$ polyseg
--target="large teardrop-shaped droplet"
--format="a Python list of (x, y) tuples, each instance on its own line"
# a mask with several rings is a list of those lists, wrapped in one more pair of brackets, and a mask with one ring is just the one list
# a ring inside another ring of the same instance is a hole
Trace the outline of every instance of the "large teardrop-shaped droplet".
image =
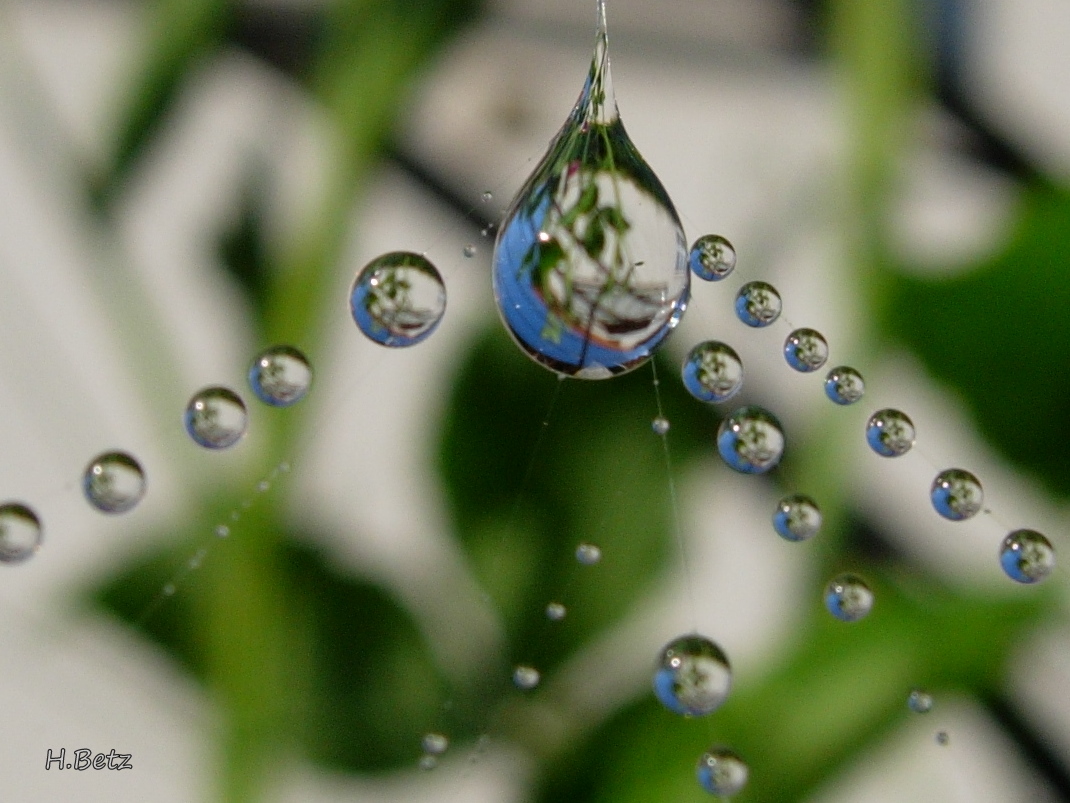
[(560, 374), (590, 379), (607, 378), (642, 365), (681, 319), (689, 297), (688, 251), (679, 219), (665, 188), (629, 140), (617, 111), (611, 83), (603, 0), (598, 0), (598, 33), (590, 73), (574, 109), (548, 151), (509, 208), (496, 241), (493, 265), (494, 294), (506, 327), (523, 350), (537, 362)]

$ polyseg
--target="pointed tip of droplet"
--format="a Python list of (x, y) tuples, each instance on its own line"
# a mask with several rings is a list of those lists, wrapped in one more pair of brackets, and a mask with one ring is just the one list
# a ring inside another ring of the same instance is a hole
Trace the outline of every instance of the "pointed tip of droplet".
[(588, 122), (611, 123), (619, 117), (612, 84), (608, 46), (608, 33), (606, 19), (605, 0), (597, 0), (597, 21), (595, 49), (589, 75), (577, 110)]

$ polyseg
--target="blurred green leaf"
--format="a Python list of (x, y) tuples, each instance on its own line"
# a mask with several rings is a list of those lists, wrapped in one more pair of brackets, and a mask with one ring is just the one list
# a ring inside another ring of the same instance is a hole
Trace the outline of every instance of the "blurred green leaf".
[[(454, 385), (444, 424), (439, 461), (458, 536), (484, 588), (490, 593), (506, 622), (511, 662), (530, 663), (545, 672), (629, 611), (673, 553), (671, 510), (662, 440), (650, 430), (657, 408), (649, 367), (609, 381), (560, 380), (522, 354), (497, 326), (477, 342)], [(712, 448), (715, 423), (709, 409), (687, 396), (679, 382), (660, 384), (665, 413), (671, 422), (675, 469), (680, 472), (694, 456)], [(580, 542), (592, 542), (603, 550), (602, 562), (594, 566), (579, 566), (574, 553)], [(543, 611), (550, 600), (564, 603), (570, 612), (563, 622), (548, 625)], [(659, 372), (671, 376), (675, 369), (664, 363)]]
[(899, 275), (892, 280), (886, 323), (890, 332), (917, 353), (933, 376), (957, 389), (967, 402), (983, 435), (1013, 462), (1038, 475), (1054, 492), (1070, 496), (1070, 462), (1066, 458), (1066, 444), (1070, 439), (1070, 373), (1065, 368), (1070, 350), (1070, 285), (1066, 278), (1070, 257), (1070, 192), (1041, 186), (1026, 192), (1016, 230), (1005, 250), (975, 269), (948, 278)]
[(935, 692), (992, 690), (1001, 686), (1007, 659), (1023, 627), (1050, 606), (1051, 598), (1035, 594), (1022, 601), (1003, 602), (951, 592), (915, 581), (906, 582), (873, 566), (864, 572), (878, 598), (869, 618), (849, 625), (834, 619), (822, 609), (816, 592), (809, 621), (790, 656), (767, 676), (735, 690), (723, 708), (705, 720), (684, 720), (662, 708), (650, 694), (610, 719), (580, 745), (570, 745), (557, 772), (545, 778), (536, 799), (542, 803), (648, 803), (652, 801), (701, 801), (711, 799), (696, 782), (695, 769), (699, 756), (713, 744), (728, 744), (748, 762), (752, 773), (747, 788), (732, 800), (790, 803), (808, 798), (826, 781), (851, 764), (910, 716), (906, 702), (911, 687), (922, 685)]

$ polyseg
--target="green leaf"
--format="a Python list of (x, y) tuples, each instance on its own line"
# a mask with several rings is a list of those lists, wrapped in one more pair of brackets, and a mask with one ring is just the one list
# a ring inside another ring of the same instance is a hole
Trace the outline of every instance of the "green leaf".
[[(533, 664), (544, 673), (627, 612), (660, 571), (673, 550), (666, 464), (661, 441), (650, 429), (657, 410), (649, 367), (608, 381), (560, 380), (524, 356), (496, 327), (478, 342), (456, 380), (444, 423), (439, 459), (457, 534), (475, 572), (501, 612), (510, 640), (508, 661)], [(712, 448), (715, 423), (705, 407), (686, 396), (679, 383), (661, 383), (665, 414), (672, 421), (673, 457), (678, 471), (700, 452)], [(576, 546), (585, 540), (601, 547), (604, 559), (596, 566), (580, 566), (575, 559)], [(563, 622), (548, 625), (543, 609), (552, 600), (565, 604), (570, 612)], [(665, 375), (675, 369), (663, 365)]]
[(936, 378), (955, 387), (966, 401), (983, 435), (1012, 461), (1038, 475), (1054, 492), (1070, 495), (1070, 462), (1066, 458), (1066, 443), (1070, 441), (1070, 371), (1064, 370), (1070, 350), (1070, 285), (1065, 279), (1070, 259), (1070, 194), (1065, 190), (1040, 187), (1027, 192), (1016, 232), (1003, 252), (972, 271), (949, 278), (923, 278), (901, 275), (891, 280), (891, 301), (885, 323), (891, 334), (910, 346)]

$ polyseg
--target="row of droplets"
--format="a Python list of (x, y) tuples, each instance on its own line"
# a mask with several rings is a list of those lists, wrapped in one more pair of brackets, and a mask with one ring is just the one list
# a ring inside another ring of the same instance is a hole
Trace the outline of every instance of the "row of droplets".
[[(774, 414), (755, 405), (738, 409), (724, 419), (716, 436), (719, 453), (728, 465), (741, 473), (766, 473), (779, 463), (786, 443), (782, 427)], [(703, 402), (724, 402), (742, 390), (744, 369), (740, 357), (728, 344), (708, 340), (692, 348), (682, 364), (682, 381), (691, 395)], [(1045, 535), (1031, 529), (1017, 529), (1006, 535), (999, 549), (1000, 565), (1007, 576), (1020, 583), (1036, 583), (1046, 578), (1055, 568), (1055, 551)], [(974, 474), (958, 467), (941, 470), (930, 485), (930, 501), (938, 514), (951, 521), (968, 520), (984, 509), (982, 484)], [(901, 411), (889, 408), (876, 411), (866, 422), (865, 435), (869, 448), (882, 457), (898, 457), (908, 453), (915, 443), (916, 431), (911, 418)], [(821, 520), (819, 506), (808, 495), (792, 494), (779, 501), (773, 520), (776, 532), (791, 542), (807, 540), (819, 531)], [(768, 327), (780, 317), (783, 301), (774, 287), (764, 281), (750, 281), (737, 292), (734, 305), (738, 318), (750, 327)], [(707, 281), (720, 281), (732, 273), (736, 263), (736, 253), (730, 242), (720, 235), (707, 235), (695, 241), (688, 257), (693, 274)], [(830, 352), (825, 336), (810, 328), (792, 330), (782, 347), (787, 363), (798, 372), (809, 373), (824, 367)], [(867, 614), (873, 598), (861, 579), (848, 574), (830, 583), (825, 597), (833, 614), (852, 621)], [(829, 371), (824, 383), (826, 396), (837, 405), (851, 405), (861, 400), (866, 389), (861, 373), (849, 366), (838, 366)], [(653, 427), (660, 435), (667, 430), (667, 422), (657, 419)]]

